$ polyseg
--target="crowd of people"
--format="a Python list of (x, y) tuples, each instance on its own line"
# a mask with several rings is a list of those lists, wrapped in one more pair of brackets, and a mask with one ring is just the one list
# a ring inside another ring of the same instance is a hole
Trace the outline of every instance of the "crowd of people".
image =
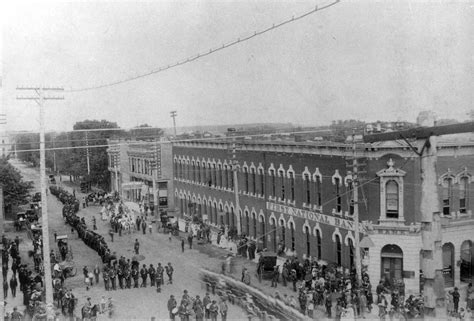
[(178, 302), (174, 295), (170, 295), (167, 304), (167, 308), (169, 312), (169, 316), (171, 320), (175, 320), (178, 315), (181, 321), (189, 321), (191, 317), (192, 317), (198, 321), (207, 320), (217, 321), (219, 314), (222, 321), (226, 321), (228, 312), (228, 297), (223, 293), (216, 298), (211, 298), (209, 291), (201, 298), (199, 294), (194, 297), (189, 294), (187, 290), (184, 290), (178, 305)]

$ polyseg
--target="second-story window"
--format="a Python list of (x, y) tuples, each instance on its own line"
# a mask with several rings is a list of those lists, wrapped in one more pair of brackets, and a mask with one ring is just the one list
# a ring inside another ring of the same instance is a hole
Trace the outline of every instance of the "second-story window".
[(270, 172), (271, 188), (271, 196), (274, 197), (276, 196), (276, 185), (275, 170), (271, 169)]
[(335, 179), (334, 177), (335, 185), (336, 203), (336, 212), (340, 213), (342, 210), (342, 201), (340, 185), (340, 179), (336, 177)]
[(453, 178), (449, 177), (445, 178), (442, 185), (443, 189), (443, 214), (446, 215), (450, 215), (451, 213), (452, 198), (452, 194)]
[(256, 188), (256, 173), (255, 168), (251, 168), (251, 176), (252, 188), (251, 193), (255, 194), (257, 193)]
[(465, 177), (461, 177), (459, 184), (459, 212), (465, 214), (463, 213), (467, 213), (468, 204), (469, 178), (464, 176)]
[(200, 163), (198, 160), (196, 163), (196, 182), (199, 183), (201, 182), (201, 174)]
[(265, 194), (265, 176), (263, 168), (261, 168), (259, 169), (260, 183), (260, 195), (263, 197)]
[(285, 194), (285, 174), (283, 170), (279, 171), (280, 186), (281, 190), (281, 200), (285, 200), (286, 195)]
[(243, 167), (244, 184), (244, 192), (248, 193), (249, 189), (249, 180), (248, 169), (247, 167)]
[(192, 161), (192, 181), (195, 182), (196, 180), (196, 165), (195, 161)]
[(290, 194), (289, 196), (291, 201), (294, 201), (295, 199), (295, 181), (294, 174), (295, 173), (291, 172), (289, 174), (289, 190)]
[(304, 174), (304, 183), (305, 203), (307, 204), (311, 204), (311, 193), (310, 186), (311, 182), (310, 181), (310, 177), (308, 174)]
[(315, 179), (316, 198), (316, 200), (315, 201), (317, 206), (321, 206), (322, 204), (322, 190), (321, 192), (322, 187), (321, 178), (320, 176), (316, 176)]
[(220, 187), (222, 187), (223, 184), (221, 183), (223, 182), (222, 177), (222, 164), (218, 164), (217, 182), (217, 186)]
[(391, 180), (387, 182), (386, 187), (386, 217), (389, 218), (398, 218), (399, 216), (399, 189), (398, 185), (395, 181)]

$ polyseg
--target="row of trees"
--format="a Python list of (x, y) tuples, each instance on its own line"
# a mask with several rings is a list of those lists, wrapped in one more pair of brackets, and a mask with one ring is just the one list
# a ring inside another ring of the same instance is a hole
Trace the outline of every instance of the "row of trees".
[[(104, 120), (87, 120), (75, 123), (72, 131), (60, 133), (47, 133), (45, 137), (46, 159), (46, 167), (59, 172), (70, 176), (72, 180), (76, 180), (80, 179), (91, 183), (93, 185), (108, 191), (110, 182), (108, 170), (107, 139), (113, 139), (120, 138), (124, 139), (145, 140), (158, 138), (162, 136), (163, 132), (161, 129), (153, 128), (147, 124), (141, 125), (133, 129), (127, 131), (120, 128), (117, 123)], [(21, 134), (16, 137), (16, 146), (18, 158), (24, 161), (29, 162), (34, 166), (39, 166), (39, 134), (27, 133), (29, 134)], [(89, 154), (89, 163), (90, 171), (88, 174), (87, 161), (87, 154)]]
[(6, 158), (0, 158), (0, 183), (3, 187), (4, 201), (4, 207), (6, 216), (8, 216), (17, 205), (24, 204), (27, 200), (29, 193), (33, 186), (33, 182), (27, 182), (23, 181), (20, 172), (10, 164)]

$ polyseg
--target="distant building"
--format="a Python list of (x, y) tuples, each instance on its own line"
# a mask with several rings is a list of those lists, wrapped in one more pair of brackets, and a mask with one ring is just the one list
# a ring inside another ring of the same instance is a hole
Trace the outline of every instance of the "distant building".
[(121, 195), (123, 200), (136, 202), (143, 201), (143, 202), (156, 205), (155, 200), (158, 200), (158, 209), (163, 210), (174, 209), (174, 199), (169, 197), (172, 193), (173, 188), (172, 163), (172, 154), (171, 143), (167, 141), (152, 142), (148, 141), (109, 140), (107, 152), (109, 157), (109, 164), (108, 169), (110, 173), (112, 192), (117, 192)]

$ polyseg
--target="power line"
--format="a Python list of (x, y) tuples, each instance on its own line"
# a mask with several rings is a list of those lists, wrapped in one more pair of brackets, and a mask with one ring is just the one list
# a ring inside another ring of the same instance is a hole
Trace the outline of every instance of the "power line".
[(81, 92), (110, 87), (135, 80), (166, 71), (192, 62), (238, 44), (242, 43), (288, 24), (295, 22), (315, 13), (333, 6), (337, 4), (340, 0), (334, 2), (319, 8), (317, 7), (298, 16), (294, 16), (277, 24), (273, 24), (271, 27), (257, 31), (250, 35), (233, 41), (223, 45), (220, 47), (212, 49), (212, 48), (205, 52), (195, 54), (187, 58), (165, 66), (154, 69), (148, 72), (133, 76), (120, 80), (100, 85), (74, 89), (66, 90), (66, 92)]

